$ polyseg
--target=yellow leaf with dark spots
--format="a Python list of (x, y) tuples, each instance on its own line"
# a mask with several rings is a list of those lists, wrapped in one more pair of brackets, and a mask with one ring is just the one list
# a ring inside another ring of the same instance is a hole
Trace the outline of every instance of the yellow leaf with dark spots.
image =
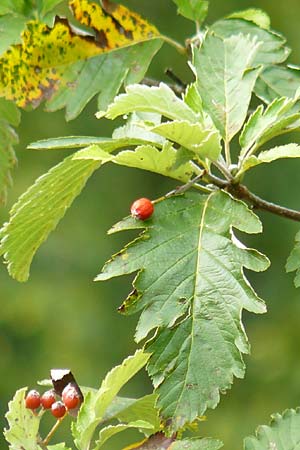
[(119, 49), (160, 37), (157, 29), (139, 16), (123, 6), (104, 1), (104, 8), (95, 3), (90, 3), (86, 0), (73, 0), (69, 2), (76, 20), (91, 29), (91, 36), (79, 34), (65, 19), (57, 19), (53, 29), (37, 21), (30, 21), (22, 34), (22, 43), (9, 48), (0, 59), (0, 96), (15, 101), (17, 105), (23, 108), (27, 106), (37, 107), (42, 101), (50, 99), (58, 89), (60, 85), (64, 85), (64, 77), (72, 70), (72, 66), (79, 61), (85, 61), (93, 57)]

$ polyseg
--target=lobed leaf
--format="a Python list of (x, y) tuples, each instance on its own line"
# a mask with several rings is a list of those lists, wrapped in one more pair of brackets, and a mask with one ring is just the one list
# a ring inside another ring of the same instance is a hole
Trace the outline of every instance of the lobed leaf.
[(159, 405), (165, 418), (172, 418), (172, 428), (177, 429), (201, 415), (209, 407), (214, 408), (219, 400), (219, 391), (223, 392), (230, 387), (234, 376), (243, 377), (244, 367), (241, 354), (249, 351), (247, 339), (240, 321), (242, 308), (258, 313), (264, 312), (266, 308), (245, 279), (242, 268), (258, 271), (267, 269), (269, 262), (265, 257), (256, 251), (244, 248), (232, 235), (231, 227), (250, 233), (262, 231), (259, 220), (242, 202), (235, 200), (221, 190), (208, 195), (188, 194), (157, 203), (153, 217), (142, 223), (129, 217), (113, 228), (113, 232), (124, 229), (145, 228), (144, 233), (108, 262), (95, 280), (102, 280), (139, 271), (134, 283), (134, 289), (119, 310), (127, 315), (142, 310), (136, 333), (137, 342), (144, 338), (153, 330), (157, 330), (153, 338), (147, 345), (147, 351), (153, 353), (147, 367), (159, 397)]
[(160, 83), (159, 87), (151, 87), (144, 85), (133, 85), (126, 87), (126, 94), (121, 94), (115, 98), (114, 102), (109, 106), (106, 112), (101, 111), (95, 115), (99, 118), (104, 116), (109, 119), (115, 119), (116, 117), (138, 111), (156, 113), (173, 120), (186, 120), (196, 124), (199, 119), (197, 114), (183, 101), (177, 97), (173, 91), (165, 83)]
[(220, 132), (224, 140), (229, 142), (240, 129), (246, 117), (253, 88), (260, 69), (254, 68), (253, 63), (254, 58), (259, 46), (256, 39), (251, 39), (242, 35), (235, 35), (225, 39), (222, 39), (213, 34), (208, 33), (200, 49), (194, 49), (193, 66), (194, 64), (197, 80), (197, 84), (202, 100), (204, 109), (209, 113), (216, 127)]
[(126, 150), (121, 152), (116, 155), (112, 155), (108, 154), (102, 150), (102, 146), (91, 146), (78, 152), (74, 158), (79, 159), (91, 159), (101, 161), (102, 163), (111, 162), (121, 165), (146, 170), (176, 179), (182, 182), (187, 182), (191, 177), (193, 173), (193, 167), (190, 161), (184, 163), (175, 168), (177, 151), (172, 147), (171, 143), (166, 143), (160, 151), (156, 147), (149, 145), (140, 145), (134, 150)]
[(20, 388), (15, 394), (13, 399), (9, 403), (9, 409), (5, 416), (8, 422), (9, 428), (4, 430), (4, 437), (10, 445), (10, 450), (40, 450), (40, 446), (38, 444), (38, 434), (40, 419), (40, 417), (36, 416), (32, 411), (26, 408), (25, 401), (25, 395), (28, 388)]
[(245, 20), (238, 18), (231, 18), (220, 20), (213, 24), (210, 28), (217, 36), (224, 38), (228, 38), (235, 35), (236, 36), (241, 34), (251, 40), (256, 39), (256, 41), (262, 43), (254, 56), (253, 62), (253, 66), (260, 65), (266, 66), (270, 64), (279, 64), (286, 60), (291, 50), (286, 45), (286, 39), (280, 34), (256, 25), (253, 21), (253, 17), (249, 20)]
[(300, 72), (299, 67), (279, 66), (272, 65), (267, 67), (262, 71), (258, 80), (255, 86), (255, 94), (266, 103), (270, 103), (279, 97), (284, 97), (294, 98), (299, 87), (300, 83)]
[(283, 450), (297, 449), (299, 447), (300, 435), (300, 411), (298, 407), (296, 410), (290, 409), (285, 411), (282, 415), (278, 414), (272, 415), (272, 420), (270, 426), (260, 426), (257, 430), (255, 436), (247, 437), (244, 441), (244, 450), (266, 450), (270, 449)]
[(281, 134), (294, 130), (299, 127), (300, 111), (298, 104), (299, 99), (298, 95), (292, 99), (284, 97), (275, 99), (265, 110), (262, 105), (257, 108), (245, 124), (239, 139), (242, 148), (241, 151), (240, 158), (244, 158), (249, 150), (252, 153), (267, 141)]
[(291, 144), (284, 145), (272, 148), (272, 149), (260, 152), (258, 156), (253, 155), (248, 158), (244, 160), (243, 164), (241, 167), (241, 171), (244, 172), (260, 164), (265, 163), (269, 163), (279, 159), (286, 158), (300, 158), (300, 145), (296, 144), (291, 143)]
[(205, 128), (199, 123), (191, 123), (185, 120), (173, 120), (175, 121), (163, 123), (151, 129), (151, 131), (156, 133), (176, 143), (181, 145), (187, 149), (192, 151), (202, 159), (207, 158), (213, 161), (218, 159), (222, 149), (220, 142), (220, 133), (213, 127)]
[[(90, 27), (90, 35), (79, 34), (66, 20), (57, 20), (53, 27), (49, 27), (45, 24), (34, 20), (27, 23), (27, 27), (22, 34), (22, 43), (7, 50), (0, 60), (0, 95), (14, 101), (21, 107), (31, 106), (36, 107), (44, 100), (49, 100), (47, 109), (52, 110), (66, 106), (68, 119), (76, 117), (92, 97), (101, 92), (98, 105), (105, 108), (123, 84), (140, 81), (144, 74), (152, 58), (162, 44), (158, 30), (140, 17), (123, 6), (105, 1), (105, 9), (87, 0), (69, 0), (75, 18), (82, 26)], [(46, 8), (52, 7), (53, 1)]]

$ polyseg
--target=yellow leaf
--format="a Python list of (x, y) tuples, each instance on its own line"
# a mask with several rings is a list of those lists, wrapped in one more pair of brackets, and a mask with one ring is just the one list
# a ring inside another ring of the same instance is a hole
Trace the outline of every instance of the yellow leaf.
[(86, 0), (71, 0), (70, 4), (75, 18), (82, 24), (89, 27), (95, 36), (81, 36), (65, 19), (58, 19), (53, 28), (37, 21), (30, 21), (22, 34), (22, 44), (10, 47), (0, 59), (0, 97), (15, 101), (17, 105), (24, 108), (29, 105), (36, 107), (44, 100), (51, 98), (63, 81), (63, 77), (74, 64), (105, 53), (159, 37), (159, 33), (157, 29), (139, 16), (123, 6), (104, 1), (104, 8), (95, 3), (90, 3)]

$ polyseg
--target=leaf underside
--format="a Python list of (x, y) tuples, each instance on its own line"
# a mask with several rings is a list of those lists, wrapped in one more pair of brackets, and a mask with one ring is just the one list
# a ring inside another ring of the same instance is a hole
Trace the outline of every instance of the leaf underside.
[(157, 329), (156, 335), (147, 343), (147, 351), (153, 353), (147, 368), (159, 395), (159, 403), (164, 417), (173, 417), (172, 426), (176, 429), (202, 415), (208, 407), (214, 408), (219, 401), (219, 392), (229, 388), (234, 377), (244, 377), (244, 366), (241, 355), (249, 350), (246, 336), (241, 321), (242, 308), (258, 313), (265, 312), (265, 305), (256, 295), (243, 275), (243, 267), (256, 271), (265, 270), (268, 266), (268, 260), (258, 252), (244, 248), (231, 234), (231, 226), (251, 234), (261, 231), (260, 220), (243, 204), (221, 191), (207, 195), (188, 194), (157, 203), (154, 215), (142, 224), (129, 217), (114, 227), (113, 232), (129, 229), (145, 227), (144, 233), (106, 264), (95, 280), (103, 280), (129, 273), (139, 271), (134, 283), (134, 289), (119, 310), (128, 315), (142, 310), (136, 333), (137, 342), (145, 338), (152, 331)]

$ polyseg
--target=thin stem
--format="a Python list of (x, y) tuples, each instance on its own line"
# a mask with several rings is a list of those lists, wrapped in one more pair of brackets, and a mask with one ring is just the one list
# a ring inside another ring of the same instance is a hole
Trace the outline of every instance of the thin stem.
[(228, 141), (226, 139), (225, 142), (225, 159), (228, 167), (229, 166), (231, 165), (231, 161), (230, 146)]
[[(181, 87), (183, 86), (177, 84), (165, 83), (166, 84), (174, 91), (176, 95), (181, 96), (185, 91), (185, 87)], [(159, 86), (161, 82), (157, 80), (152, 79), (148, 77), (145, 77), (142, 81), (142, 83), (146, 85), (151, 87), (152, 86), (158, 87)]]
[(159, 36), (167, 43), (172, 46), (181, 54), (186, 56), (187, 54), (187, 49), (182, 45), (178, 42), (168, 36), (163, 35)]
[(189, 181), (185, 184), (178, 187), (155, 200), (153, 202), (154, 204), (173, 196), (181, 194), (192, 187), (194, 187), (205, 192), (206, 193), (211, 193), (211, 189), (201, 184), (197, 183), (197, 182), (203, 178), (206, 173), (203, 169), (202, 173), (199, 174), (191, 180)]
[(230, 172), (226, 166), (225, 160), (223, 164), (222, 161), (214, 161), (213, 163), (218, 170), (224, 175), (226, 179), (230, 181), (232, 180), (232, 176)]
[(52, 437), (55, 433), (64, 419), (67, 415), (66, 413), (61, 419), (58, 419), (46, 437), (41, 443), (43, 446), (47, 446)]

